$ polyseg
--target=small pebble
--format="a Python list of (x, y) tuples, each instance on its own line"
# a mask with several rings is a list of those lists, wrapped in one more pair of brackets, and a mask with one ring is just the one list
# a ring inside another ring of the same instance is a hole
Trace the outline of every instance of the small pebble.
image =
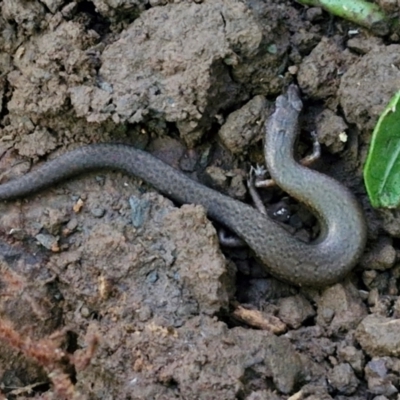
[(85, 306), (81, 308), (81, 314), (84, 318), (88, 318), (90, 315), (90, 310), (86, 307)]
[(48, 249), (54, 252), (58, 252), (60, 249), (58, 243), (59, 238), (49, 234), (39, 234), (35, 236), (36, 240), (43, 246)]
[(134, 196), (130, 196), (129, 199), (129, 204), (131, 208), (131, 215), (132, 225), (137, 229), (141, 227), (144, 223), (147, 217), (150, 207), (150, 203), (148, 200), (139, 198), (139, 197)]
[(359, 382), (354, 373), (351, 367), (348, 363), (343, 363), (334, 367), (329, 375), (328, 379), (330, 384), (342, 394), (349, 395), (354, 394), (358, 386)]
[(157, 282), (158, 278), (158, 273), (155, 271), (150, 272), (147, 276), (146, 281), (150, 283), (154, 283)]
[(104, 210), (106, 209), (100, 208), (94, 208), (90, 210), (92, 215), (97, 218), (99, 218), (103, 217), (106, 211)]

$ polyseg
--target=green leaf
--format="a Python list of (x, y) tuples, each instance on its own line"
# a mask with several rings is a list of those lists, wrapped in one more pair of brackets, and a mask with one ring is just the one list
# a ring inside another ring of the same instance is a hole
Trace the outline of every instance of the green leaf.
[(377, 4), (362, 0), (297, 0), (298, 3), (312, 6), (319, 7), (332, 14), (348, 20), (372, 30), (374, 33), (383, 36), (389, 33), (389, 19)]
[(374, 129), (367, 159), (364, 169), (364, 180), (370, 201), (373, 207), (397, 208), (400, 203), (400, 109), (399, 105), (400, 99), (400, 91), (395, 94), (381, 115)]

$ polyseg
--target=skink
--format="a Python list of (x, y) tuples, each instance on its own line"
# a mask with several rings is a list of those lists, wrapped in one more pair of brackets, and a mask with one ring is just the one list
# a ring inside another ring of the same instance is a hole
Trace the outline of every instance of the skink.
[(302, 106), (297, 87), (291, 84), (287, 93), (277, 98), (275, 111), (266, 123), (265, 156), (269, 172), (274, 181), (285, 191), (308, 206), (317, 216), (321, 225), (321, 234), (315, 242), (305, 243), (293, 236), (267, 216), (260, 214), (257, 210), (246, 204), (231, 198), (192, 180), (182, 173), (147, 153), (129, 146), (112, 144), (94, 144), (74, 150), (44, 164), (30, 173), (4, 184), (0, 185), (0, 200), (7, 200), (24, 197), (72, 176), (91, 170), (104, 169), (117, 169), (139, 177), (167, 196), (180, 203), (202, 204), (205, 208), (209, 217), (223, 224), (244, 240), (269, 272), (278, 278), (299, 286), (323, 286), (335, 283), (345, 276), (354, 266), (362, 253), (366, 242), (366, 225), (362, 210), (353, 195), (342, 185), (328, 176), (302, 166), (293, 159), (293, 148), (297, 133), (298, 117)]

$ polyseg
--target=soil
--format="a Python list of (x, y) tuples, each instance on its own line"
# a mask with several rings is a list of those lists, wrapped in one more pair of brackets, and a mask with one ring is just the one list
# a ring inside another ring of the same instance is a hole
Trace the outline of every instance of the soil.
[[(322, 145), (322, 157), (313, 167), (336, 178), (353, 191), (365, 209), (369, 231), (368, 247), (358, 266), (346, 280), (324, 289), (298, 288), (273, 279), (245, 248), (221, 250), (215, 225), (207, 219), (202, 206), (176, 205), (136, 178), (113, 172), (91, 173), (59, 185), (27, 199), (0, 205), (0, 399), (123, 399), (246, 400), (397, 399), (400, 388), (400, 342), (399, 257), (400, 217), (398, 211), (376, 211), (370, 207), (362, 181), (362, 171), (374, 123), (400, 84), (400, 46), (396, 32), (380, 37), (315, 8), (306, 8), (291, 0), (207, 0), (203, 1), (131, 0), (112, 1), (4, 0), (0, 3), (0, 169), (2, 182), (26, 173), (33, 167), (83, 144), (101, 142), (124, 142), (146, 150), (198, 180), (240, 200), (247, 201), (246, 177), (250, 164), (263, 163), (262, 146), (263, 123), (271, 111), (276, 97), (292, 82), (299, 83), (305, 103), (299, 154), (310, 150), (310, 132), (315, 130)], [(262, 194), (269, 205), (268, 212), (306, 240), (315, 235), (315, 220), (306, 210), (275, 188)]]

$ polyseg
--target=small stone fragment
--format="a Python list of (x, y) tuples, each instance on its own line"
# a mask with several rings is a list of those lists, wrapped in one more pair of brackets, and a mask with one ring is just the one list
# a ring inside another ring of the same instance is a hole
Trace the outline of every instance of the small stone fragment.
[(315, 315), (315, 311), (309, 301), (299, 294), (295, 296), (287, 297), (280, 300), (278, 304), (279, 308), (279, 318), (289, 326), (295, 329), (299, 328), (305, 320)]
[(65, 227), (62, 232), (64, 236), (68, 236), (76, 230), (78, 225), (78, 221), (75, 217), (70, 219)]
[(367, 310), (365, 304), (363, 303), (357, 290), (350, 282), (343, 283), (334, 285), (326, 289), (321, 296), (317, 303), (318, 307), (317, 323), (324, 327), (329, 326), (332, 332), (336, 332), (343, 331), (355, 328), (362, 318), (367, 314)]
[(329, 375), (328, 379), (330, 384), (337, 390), (342, 394), (349, 395), (353, 394), (356, 390), (359, 382), (354, 373), (351, 367), (348, 363), (343, 363), (334, 367)]
[(266, 351), (264, 362), (271, 372), (272, 378), (278, 390), (283, 393), (291, 393), (296, 386), (302, 381), (307, 373), (306, 369), (306, 365), (304, 361), (295, 350), (292, 344), (285, 338), (272, 335), (265, 344)]
[(397, 318), (396, 319), (400, 318), (400, 297), (398, 297), (393, 306), (393, 318)]
[(378, 274), (378, 272), (374, 270), (365, 270), (367, 271), (363, 271), (362, 276), (363, 283), (368, 287), (366, 288), (371, 288), (373, 283), (376, 278)]
[(365, 374), (368, 384), (368, 389), (374, 394), (390, 396), (398, 392), (392, 381), (393, 375), (388, 374), (388, 370), (386, 364), (385, 359), (381, 358), (375, 358), (370, 361), (367, 365), (365, 369)]
[(244, 150), (248, 148), (252, 144), (261, 139), (265, 117), (266, 100), (263, 96), (259, 95), (253, 98), (240, 109), (231, 113), (228, 117), (224, 125), (220, 129), (218, 134), (221, 140), (228, 149), (234, 154), (239, 153), (243, 154)]
[(382, 271), (393, 267), (396, 260), (396, 251), (392, 244), (392, 240), (386, 237), (380, 239), (374, 247), (361, 259), (360, 263), (365, 269), (374, 270), (378, 270)]
[(135, 317), (141, 322), (145, 322), (149, 320), (153, 315), (152, 308), (147, 305), (142, 305), (140, 309), (136, 310)]
[(58, 235), (57, 237), (49, 234), (39, 234), (35, 236), (36, 240), (43, 246), (53, 252), (59, 252), (60, 250), (59, 244), (58, 243), (59, 239)]
[(264, 390), (261, 390), (253, 392), (250, 395), (245, 398), (245, 400), (280, 400), (281, 398), (279, 395), (270, 391)]
[(213, 185), (219, 188), (223, 189), (227, 189), (228, 185), (228, 179), (227, 172), (223, 169), (219, 167), (214, 166), (210, 166), (209, 168), (208, 166), (205, 172), (209, 179), (212, 181)]
[(365, 54), (369, 52), (375, 48), (378, 49), (382, 44), (382, 39), (377, 37), (372, 36), (367, 38), (365, 37), (359, 36), (355, 36), (357, 37), (352, 38), (347, 41), (347, 47), (352, 50), (359, 54)]
[(18, 150), (19, 154), (25, 156), (29, 157), (33, 157), (42, 156), (47, 154), (54, 150), (57, 146), (57, 142), (54, 135), (53, 135), (45, 128), (37, 127), (33, 133), (21, 137), (21, 141), (15, 144), (15, 148)]
[(90, 210), (92, 215), (97, 218), (99, 218), (103, 217), (105, 213), (105, 209), (103, 208), (94, 208)]
[(318, 137), (318, 141), (323, 144), (327, 146), (332, 153), (337, 153), (343, 150), (345, 144), (341, 139), (341, 134), (346, 131), (348, 127), (343, 118), (337, 115), (332, 111), (327, 108), (322, 111), (318, 116), (316, 120), (316, 125)]
[(87, 318), (91, 315), (89, 314), (91, 314), (89, 309), (85, 306), (83, 306), (80, 311), (82, 316), (82, 317)]
[(307, 56), (303, 58), (299, 66), (299, 71), (297, 77), (299, 85), (302, 89), (302, 92), (314, 99), (325, 99), (330, 96), (335, 95), (340, 81), (339, 76), (333, 77), (331, 72), (340, 70), (344, 63), (349, 63), (351, 59), (343, 50), (337, 42), (332, 38), (323, 37)]
[(55, 14), (60, 7), (61, 7), (64, 2), (61, 0), (43, 0), (43, 3), (48, 7), (51, 12), (51, 13)]
[(400, 319), (393, 319), (378, 315), (372, 314), (364, 318), (358, 326), (355, 333), (356, 338), (365, 352), (372, 357), (383, 356), (389, 356), (396, 357), (400, 356)]
[(158, 273), (155, 271), (153, 271), (149, 273), (146, 278), (146, 281), (153, 284), (153, 283), (157, 282), (157, 281), (159, 278)]
[(327, 389), (326, 384), (321, 385), (317, 384), (315, 385), (311, 383), (310, 384), (303, 386), (300, 391), (289, 397), (287, 400), (332, 400), (332, 398), (329, 394)]
[(376, 301), (374, 305), (375, 306), (370, 307), (370, 311), (372, 314), (385, 316), (390, 315), (390, 313), (392, 309), (392, 299), (387, 296), (379, 296)]
[(75, 203), (73, 207), (73, 211), (76, 213), (79, 213), (81, 210), (84, 204), (83, 200), (79, 198), (76, 203)]
[(358, 374), (362, 374), (365, 363), (365, 357), (362, 351), (357, 349), (353, 346), (340, 346), (337, 351), (338, 355), (340, 361), (344, 361), (350, 364), (353, 370)]
[(140, 228), (144, 223), (148, 215), (149, 210), (150, 206), (150, 202), (147, 199), (134, 196), (130, 196), (129, 199), (129, 203), (132, 211), (131, 214), (132, 225), (136, 228)]
[(62, 227), (70, 219), (69, 214), (64, 206), (61, 208), (47, 207), (45, 217), (41, 219), (41, 228), (43, 228), (49, 233), (55, 236), (58, 235)]

